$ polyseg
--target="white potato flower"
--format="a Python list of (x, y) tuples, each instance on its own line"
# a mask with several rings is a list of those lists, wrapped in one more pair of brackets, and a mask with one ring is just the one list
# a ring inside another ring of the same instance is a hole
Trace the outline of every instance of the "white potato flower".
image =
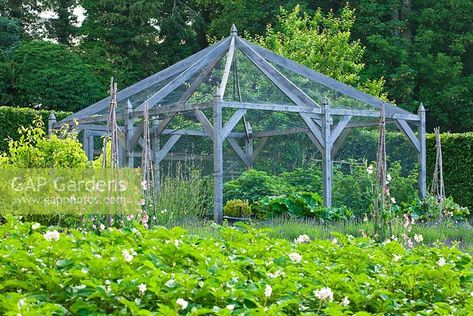
[(319, 290), (314, 291), (314, 295), (320, 300), (323, 301), (327, 300), (331, 302), (332, 300), (333, 302), (333, 291), (328, 287), (326, 287)]
[(51, 241), (55, 240), (55, 241), (59, 240), (60, 236), (60, 233), (56, 230), (52, 231), (48, 231), (43, 235), (44, 237), (47, 241)]
[(139, 283), (138, 289), (140, 293), (140, 294), (144, 294), (145, 293), (147, 289), (147, 285), (143, 283), (141, 283), (140, 285)]
[(294, 262), (297, 263), (299, 263), (302, 259), (302, 255), (301, 255), (297, 253), (293, 253), (289, 254), (290, 259)]
[(270, 297), (272, 293), (272, 287), (270, 285), (266, 285), (264, 293), (266, 297)]
[(301, 235), (296, 239), (293, 241), (298, 244), (305, 243), (306, 243), (310, 242), (310, 238), (309, 236), (304, 234), (305, 235)]
[(437, 261), (438, 266), (441, 267), (445, 265), (446, 263), (446, 261), (443, 257), (441, 258)]
[(180, 306), (182, 310), (186, 309), (188, 305), (188, 301), (184, 300), (186, 299), (178, 298), (176, 302), (176, 304)]
[(127, 262), (131, 262), (133, 260), (134, 256), (134, 254), (137, 254), (132, 252), (134, 251), (132, 249), (131, 251), (124, 249), (126, 250), (122, 250), (122, 254), (124, 258), (125, 261)]
[(420, 234), (416, 234), (415, 233), (414, 238), (416, 241), (416, 242), (421, 243), (423, 240), (423, 236)]

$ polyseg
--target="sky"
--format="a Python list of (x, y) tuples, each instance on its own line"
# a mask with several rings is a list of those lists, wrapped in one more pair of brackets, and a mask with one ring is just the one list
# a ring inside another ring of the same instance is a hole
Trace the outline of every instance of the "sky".
[[(77, 6), (73, 11), (74, 15), (78, 16), (77, 17), (78, 22), (77, 26), (80, 26), (84, 20), (85, 18), (85, 9), (81, 6)], [(40, 17), (45, 19), (49, 19), (57, 16), (57, 15), (54, 11), (50, 10), (46, 10), (48, 11), (44, 11), (39, 14)]]

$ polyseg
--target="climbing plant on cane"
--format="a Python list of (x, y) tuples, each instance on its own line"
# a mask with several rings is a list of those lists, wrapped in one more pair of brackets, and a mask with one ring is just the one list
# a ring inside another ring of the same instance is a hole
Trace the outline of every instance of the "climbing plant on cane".
[(391, 223), (392, 219), (390, 207), (389, 192), (387, 173), (386, 144), (385, 134), (386, 132), (386, 122), (384, 104), (381, 109), (379, 127), (379, 136), (377, 154), (377, 166), (376, 181), (374, 191), (373, 224), (374, 222), (374, 238), (378, 240), (383, 240), (392, 233), (392, 227)]

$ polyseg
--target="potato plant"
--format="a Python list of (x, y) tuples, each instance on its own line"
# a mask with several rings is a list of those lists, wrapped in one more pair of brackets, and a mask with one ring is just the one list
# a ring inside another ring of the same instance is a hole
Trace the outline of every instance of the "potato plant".
[(294, 241), (270, 238), (267, 231), (241, 225), (237, 227), (214, 227), (214, 237), (201, 237), (190, 234), (180, 227), (169, 229), (160, 227), (149, 230), (138, 224), (128, 229), (103, 228), (97, 232), (41, 226), (37, 223), (21, 222), (7, 217), (7, 223), (0, 226), (0, 315), (103, 315), (107, 314), (124, 315), (295, 315), (303, 314), (355, 315), (443, 315), (447, 314), (468, 315), (473, 309), (473, 264), (471, 256), (455, 248), (423, 246), (421, 241), (410, 248), (393, 239), (379, 244), (368, 238), (357, 238), (336, 234), (329, 240), (312, 240), (307, 236), (301, 236)]

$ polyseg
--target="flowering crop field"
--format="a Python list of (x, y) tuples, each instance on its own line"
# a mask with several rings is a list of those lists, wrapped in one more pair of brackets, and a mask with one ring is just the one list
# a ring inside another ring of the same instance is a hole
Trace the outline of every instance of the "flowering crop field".
[(293, 241), (268, 237), (267, 231), (244, 226), (215, 228), (215, 237), (201, 237), (189, 234), (182, 228), (162, 228), (144, 229), (141, 224), (129, 229), (106, 229), (101, 232), (53, 229), (36, 224), (10, 221), (0, 227), (0, 314), (9, 315), (125, 314), (144, 315), (296, 315), (300, 314), (355, 315), (377, 314), (382, 315), (470, 315), (473, 310), (473, 264), (471, 255), (454, 248), (424, 246), (421, 241), (412, 248), (406, 248), (397, 241), (388, 241), (378, 245), (368, 238), (356, 238), (335, 234), (332, 240), (313, 240), (303, 235)]

